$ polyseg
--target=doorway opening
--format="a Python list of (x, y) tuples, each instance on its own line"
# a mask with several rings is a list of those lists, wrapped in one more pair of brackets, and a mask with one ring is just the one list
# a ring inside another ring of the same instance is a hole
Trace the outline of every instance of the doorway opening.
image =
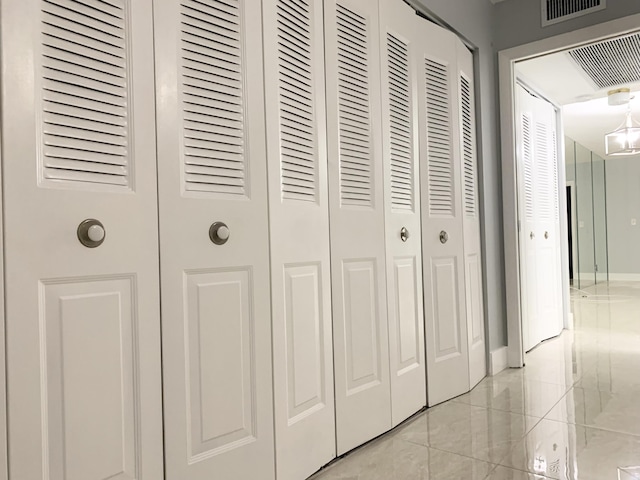
[[(529, 61), (531, 65), (551, 58), (556, 61), (562, 55), (567, 62), (574, 62), (574, 69), (583, 68), (573, 78), (580, 77), (583, 85), (592, 86), (589, 95), (576, 93), (575, 82), (572, 86), (573, 103), (583, 106), (591, 101), (607, 102), (608, 85), (595, 83), (585, 71), (585, 65), (581, 66), (577, 54), (574, 59), (569, 52), (585, 52), (594, 45), (622, 38), (628, 39), (637, 33), (640, 14), (624, 18), (499, 52), (502, 144), (503, 158), (503, 189), (507, 298), (518, 298), (521, 302), (509, 302), (507, 306), (508, 348), (508, 366), (517, 367), (524, 365), (523, 319), (526, 315), (522, 300), (526, 297), (526, 286), (521, 277), (522, 259), (520, 240), (524, 232), (520, 230), (520, 221), (518, 179), (518, 153), (517, 136), (518, 120), (516, 106), (516, 80), (525, 76), (525, 83), (542, 97), (550, 101), (564, 112), (567, 99), (559, 99), (555, 86), (545, 86), (524, 74)], [(614, 263), (611, 233), (607, 229), (597, 230), (596, 225), (606, 223), (612, 211), (620, 213), (607, 195), (607, 187), (615, 180), (605, 160), (606, 155), (599, 155), (596, 147), (590, 151), (588, 162), (590, 177), (590, 189), (582, 188), (591, 192), (591, 209), (583, 208), (582, 213), (591, 214), (584, 218), (579, 211), (581, 190), (577, 181), (573, 187), (567, 188), (568, 177), (565, 168), (566, 151), (573, 146), (574, 151), (581, 149), (573, 137), (566, 141), (565, 114), (559, 119), (558, 154), (560, 160), (557, 178), (554, 186), (560, 197), (560, 228), (563, 241), (560, 250), (562, 259), (560, 268), (563, 327), (571, 328), (571, 317), (569, 309), (571, 283), (587, 281), (586, 275), (593, 283), (624, 278), (630, 279), (634, 272), (614, 272), (609, 269)], [(553, 67), (548, 68), (556, 85), (566, 77)], [(627, 209), (625, 219), (626, 227), (636, 226), (638, 221)], [(604, 136), (591, 132), (588, 136), (593, 140), (604, 142)], [(591, 255), (582, 253), (588, 246), (588, 238), (592, 238)], [(577, 222), (571, 222), (571, 212), (577, 212)], [(612, 71), (609, 65), (603, 65), (600, 72)], [(591, 235), (582, 235), (582, 230), (591, 227)], [(628, 193), (636, 190), (622, 186), (620, 190)], [(581, 255), (569, 255), (579, 247)], [(585, 267), (586, 262), (591, 265), (590, 270)], [(640, 281), (640, 263), (637, 277)], [(623, 177), (616, 171), (616, 178)], [(624, 119), (618, 117), (618, 124)], [(626, 83), (619, 81), (613, 85)], [(616, 129), (616, 124), (609, 131)]]

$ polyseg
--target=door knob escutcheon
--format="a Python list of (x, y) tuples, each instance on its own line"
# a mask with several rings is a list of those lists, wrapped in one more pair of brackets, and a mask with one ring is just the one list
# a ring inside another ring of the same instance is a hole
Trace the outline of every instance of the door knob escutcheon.
[(221, 245), (225, 244), (228, 240), (230, 236), (230, 231), (228, 227), (225, 223), (221, 222), (214, 222), (211, 226), (209, 230), (209, 237), (212, 242), (217, 245)]
[(79, 225), (77, 229), (77, 238), (86, 248), (95, 248), (101, 245), (104, 241), (106, 237), (106, 231), (102, 223), (95, 219), (84, 219)]

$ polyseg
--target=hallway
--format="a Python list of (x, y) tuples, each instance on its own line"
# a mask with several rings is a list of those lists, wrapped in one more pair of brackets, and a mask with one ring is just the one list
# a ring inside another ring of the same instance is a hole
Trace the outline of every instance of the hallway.
[(640, 326), (640, 283), (612, 282), (572, 291), (575, 329), (542, 344), (526, 355), (526, 368), (503, 371), (495, 377), (487, 377), (472, 392), (418, 414), (392, 432), (355, 451), (314, 476), (313, 480), (379, 480), (467, 479), (514, 480), (537, 479), (623, 480), (640, 479)]

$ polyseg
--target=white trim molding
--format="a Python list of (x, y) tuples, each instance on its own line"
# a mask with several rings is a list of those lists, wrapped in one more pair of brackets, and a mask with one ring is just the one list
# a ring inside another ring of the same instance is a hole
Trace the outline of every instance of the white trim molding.
[(504, 346), (493, 350), (490, 353), (489, 372), (487, 373), (491, 376), (494, 376), (504, 370), (508, 367), (508, 346)]

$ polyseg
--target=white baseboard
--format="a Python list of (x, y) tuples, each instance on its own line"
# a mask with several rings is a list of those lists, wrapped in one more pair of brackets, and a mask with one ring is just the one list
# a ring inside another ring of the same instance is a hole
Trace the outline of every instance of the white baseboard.
[(609, 273), (609, 280), (612, 281), (640, 281), (640, 274), (626, 273)]
[(493, 376), (497, 374), (508, 367), (508, 347), (504, 346), (493, 350), (490, 352), (490, 356), (489, 375)]

